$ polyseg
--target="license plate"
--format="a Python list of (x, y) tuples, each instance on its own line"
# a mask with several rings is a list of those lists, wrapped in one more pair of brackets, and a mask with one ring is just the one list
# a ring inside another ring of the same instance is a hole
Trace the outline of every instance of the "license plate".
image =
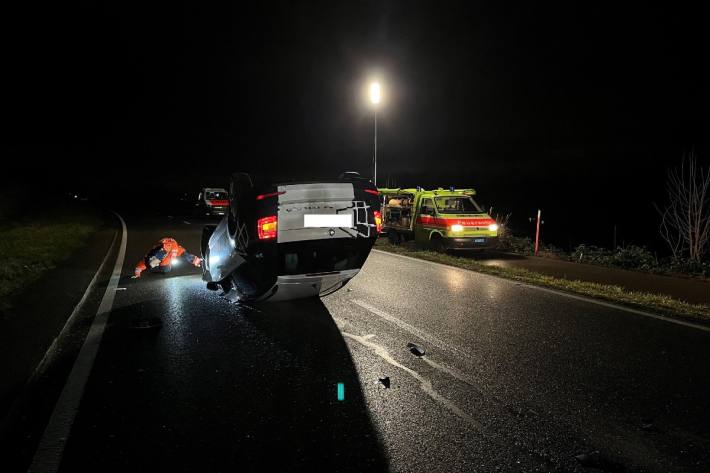
[(345, 228), (351, 228), (353, 225), (353, 216), (350, 212), (349, 214), (330, 214), (326, 215), (318, 214), (308, 214), (304, 215), (304, 228), (336, 228), (340, 227)]
[(474, 243), (483, 244), (487, 243), (486, 242), (486, 239), (484, 238), (474, 238)]

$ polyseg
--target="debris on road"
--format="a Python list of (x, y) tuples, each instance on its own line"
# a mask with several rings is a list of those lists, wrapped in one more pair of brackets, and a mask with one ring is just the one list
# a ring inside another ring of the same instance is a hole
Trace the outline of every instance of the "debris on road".
[(149, 317), (147, 318), (136, 318), (132, 320), (129, 328), (133, 330), (143, 330), (160, 328), (162, 326), (162, 322), (160, 318), (156, 317)]
[(383, 377), (378, 379), (379, 384), (385, 388), (386, 389), (390, 388), (390, 378), (387, 376)]
[(658, 430), (655, 425), (653, 419), (649, 418), (644, 418), (642, 419), (641, 420), (641, 429), (648, 432), (658, 432)]
[(423, 347), (414, 343), (411, 342), (407, 344), (407, 346), (411, 353), (418, 357), (421, 357), (425, 355), (425, 351)]
[(612, 473), (621, 473), (627, 471), (623, 466), (604, 457), (598, 450), (588, 452), (577, 455), (574, 457), (584, 468), (591, 468)]

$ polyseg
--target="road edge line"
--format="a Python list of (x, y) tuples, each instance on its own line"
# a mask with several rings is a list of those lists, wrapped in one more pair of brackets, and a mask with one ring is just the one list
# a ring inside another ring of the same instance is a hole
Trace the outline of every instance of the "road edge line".
[(696, 329), (710, 333), (710, 327), (681, 320), (674, 318), (655, 314), (641, 310), (609, 302), (596, 299), (590, 297), (566, 292), (554, 289), (517, 281), (500, 276), (478, 272), (473, 270), (467, 269), (427, 260), (376, 249), (372, 249), (371, 251), (424, 263), (432, 264), (444, 267), (448, 269), (454, 269), (506, 281), (513, 284), (562, 296), (598, 305), (647, 317)]
[(120, 221), (122, 229), (122, 235), (119, 250), (110, 280), (91, 326), (55, 406), (34, 455), (28, 472), (42, 472), (50, 473), (58, 471), (66, 444), (83, 395), (86, 384), (90, 375), (113, 303), (125, 257), (127, 242), (127, 231), (125, 221), (118, 213), (114, 212)]
[(107, 261), (115, 246), (118, 236), (118, 231), (115, 231), (111, 244), (102, 262), (86, 289), (81, 299), (76, 305), (57, 336), (56, 336), (40, 361), (33, 371), (30, 380), (33, 380), (42, 370), (43, 365), (48, 361), (51, 356), (51, 354), (56, 347), (57, 341), (61, 339), (80, 311), (85, 303), (88, 296), (93, 290), (96, 284), (99, 275), (103, 271)]

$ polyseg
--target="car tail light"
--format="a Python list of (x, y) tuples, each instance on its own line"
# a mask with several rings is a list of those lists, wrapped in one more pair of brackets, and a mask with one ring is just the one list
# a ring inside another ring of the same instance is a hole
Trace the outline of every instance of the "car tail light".
[(277, 216), (271, 216), (258, 219), (257, 224), (258, 237), (260, 240), (276, 238), (277, 234)]
[(374, 211), (374, 218), (377, 232), (380, 233), (382, 229), (382, 219), (380, 211)]
[(274, 192), (265, 194), (261, 194), (256, 196), (256, 200), (261, 200), (272, 197), (278, 196), (286, 193), (284, 192), (286, 191), (282, 191), (278, 192)]

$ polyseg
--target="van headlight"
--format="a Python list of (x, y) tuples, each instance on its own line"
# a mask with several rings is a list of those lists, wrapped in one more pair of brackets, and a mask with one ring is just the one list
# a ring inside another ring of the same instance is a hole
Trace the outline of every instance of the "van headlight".
[(500, 226), (496, 223), (493, 223), (489, 225), (488, 228), (489, 231), (494, 232), (498, 231), (499, 227)]
[(462, 232), (463, 230), (463, 225), (459, 224), (455, 224), (451, 225), (451, 231), (454, 232)]

